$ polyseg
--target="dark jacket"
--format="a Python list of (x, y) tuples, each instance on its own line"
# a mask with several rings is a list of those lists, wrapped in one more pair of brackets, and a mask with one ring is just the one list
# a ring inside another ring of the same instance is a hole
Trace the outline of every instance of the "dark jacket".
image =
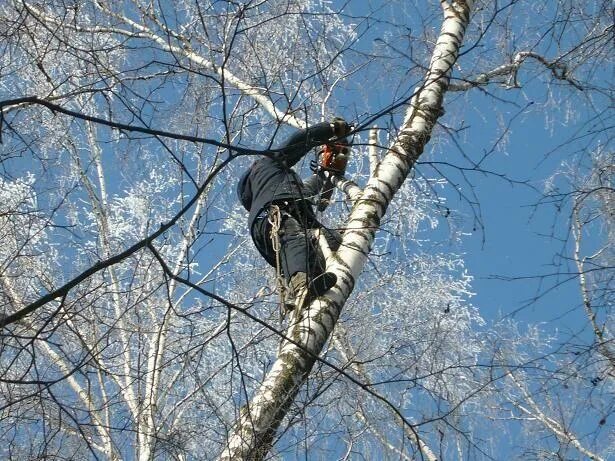
[(314, 175), (304, 182), (291, 168), (314, 147), (324, 144), (335, 136), (330, 123), (320, 123), (303, 130), (296, 132), (285, 142), (281, 148), (276, 150), (271, 157), (263, 157), (255, 161), (252, 165), (241, 177), (237, 190), (240, 201), (249, 213), (249, 227), (270, 203), (285, 201), (301, 201), (304, 207), (306, 201), (318, 195), (324, 182), (321, 176)]

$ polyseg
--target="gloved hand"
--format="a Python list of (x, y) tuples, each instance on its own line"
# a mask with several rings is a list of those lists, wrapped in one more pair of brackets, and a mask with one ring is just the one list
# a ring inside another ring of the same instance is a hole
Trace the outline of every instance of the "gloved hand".
[(323, 171), (319, 163), (319, 161), (315, 160), (311, 160), (309, 164), (309, 167), (311, 171), (315, 174), (317, 174)]
[(326, 180), (328, 180), (333, 174), (331, 171), (327, 170), (321, 165), (319, 161), (315, 160), (311, 160), (313, 161), (310, 161), (310, 170), (315, 174), (320, 176)]
[(343, 118), (339, 117), (334, 117), (331, 123), (332, 130), (336, 138), (342, 138), (346, 136), (350, 132), (352, 128)]

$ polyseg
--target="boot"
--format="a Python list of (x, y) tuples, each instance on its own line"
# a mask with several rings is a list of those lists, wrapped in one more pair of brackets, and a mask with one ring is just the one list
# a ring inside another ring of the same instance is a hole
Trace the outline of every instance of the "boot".
[(324, 272), (313, 279), (310, 283), (310, 291), (314, 293), (315, 297), (321, 296), (335, 285), (337, 281), (336, 275), (330, 272)]
[(338, 278), (332, 273), (326, 272), (317, 276), (308, 284), (308, 278), (306, 272), (297, 272), (291, 277), (290, 284), (291, 296), (293, 301), (293, 305), (301, 307), (316, 298), (322, 295), (336, 284)]
[(307, 274), (304, 272), (297, 272), (291, 277), (289, 285), (290, 287), (290, 304), (287, 303), (287, 309), (292, 310), (298, 306), (302, 306), (306, 302), (308, 293), (307, 284)]

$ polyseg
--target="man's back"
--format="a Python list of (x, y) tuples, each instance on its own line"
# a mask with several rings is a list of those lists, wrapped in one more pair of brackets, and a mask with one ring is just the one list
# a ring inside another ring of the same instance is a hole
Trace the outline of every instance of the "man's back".
[(311, 191), (306, 191), (298, 174), (291, 168), (314, 147), (326, 143), (334, 134), (331, 124), (327, 123), (321, 123), (295, 133), (285, 142), (282, 148), (273, 152), (271, 156), (258, 159), (243, 176), (238, 188), (238, 195), (245, 208), (250, 212), (249, 219), (250, 226), (268, 204), (276, 201), (293, 200), (305, 200)]

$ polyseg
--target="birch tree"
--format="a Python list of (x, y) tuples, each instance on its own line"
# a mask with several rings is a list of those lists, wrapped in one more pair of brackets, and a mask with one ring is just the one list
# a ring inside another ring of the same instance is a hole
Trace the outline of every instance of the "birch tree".
[[(502, 445), (517, 455), (608, 458), (612, 379), (597, 373), (592, 353), (582, 365), (571, 350), (563, 355), (553, 332), (528, 325), (531, 336), (515, 323), (486, 321), (471, 301), (475, 282), (465, 267), (462, 244), (469, 233), (486, 226), (473, 187), (483, 175), (521, 183), (492, 165), (499, 163), (518, 120), (542, 114), (547, 129), (580, 118), (601, 127), (593, 137), (571, 134), (569, 144), (580, 151), (608, 141), (608, 116), (600, 115), (611, 94), (603, 79), (612, 31), (607, 2), (497, 2), (451, 1), (379, 3), (278, 0), (236, 2), (119, 0), (82, 2), (10, 0), (0, 5), (1, 208), (0, 286), (2, 338), (0, 353), (0, 453), (6, 459), (245, 459), (319, 457), (326, 459), (499, 459)], [(336, 253), (324, 247), (328, 268), (339, 277), (337, 286), (289, 319), (281, 319), (275, 277), (250, 244), (244, 214), (233, 193), (237, 178), (256, 155), (267, 155), (290, 131), (340, 114), (355, 126), (349, 176), (339, 180), (336, 201), (319, 220), (343, 231), (343, 244)], [(600, 314), (593, 323), (604, 361), (609, 343), (607, 318)], [(564, 396), (592, 396), (591, 419), (577, 418), (581, 397), (558, 408)], [(586, 278), (579, 277), (583, 298), (592, 290)], [(572, 261), (586, 269), (588, 263), (577, 250)], [(527, 445), (513, 438), (526, 429)], [(586, 100), (587, 112), (574, 105)]]
[(343, 305), (350, 294), (370, 252), (376, 230), (393, 196), (405, 179), (414, 163), (421, 154), (439, 115), (450, 72), (454, 64), (470, 18), (472, 2), (441, 2), (445, 17), (440, 35), (424, 82), (411, 99), (399, 133), (387, 153), (374, 169), (374, 174), (358, 196), (344, 228), (345, 232), (339, 251), (329, 256), (327, 268), (338, 277), (338, 282), (330, 294), (316, 300), (294, 318), (287, 336), (291, 341), (284, 341), (277, 359), (256, 394), (244, 409), (236, 428), (229, 440), (227, 449), (221, 459), (248, 458), (262, 459), (268, 451), (278, 425), (299, 388), (306, 378), (333, 330)]

